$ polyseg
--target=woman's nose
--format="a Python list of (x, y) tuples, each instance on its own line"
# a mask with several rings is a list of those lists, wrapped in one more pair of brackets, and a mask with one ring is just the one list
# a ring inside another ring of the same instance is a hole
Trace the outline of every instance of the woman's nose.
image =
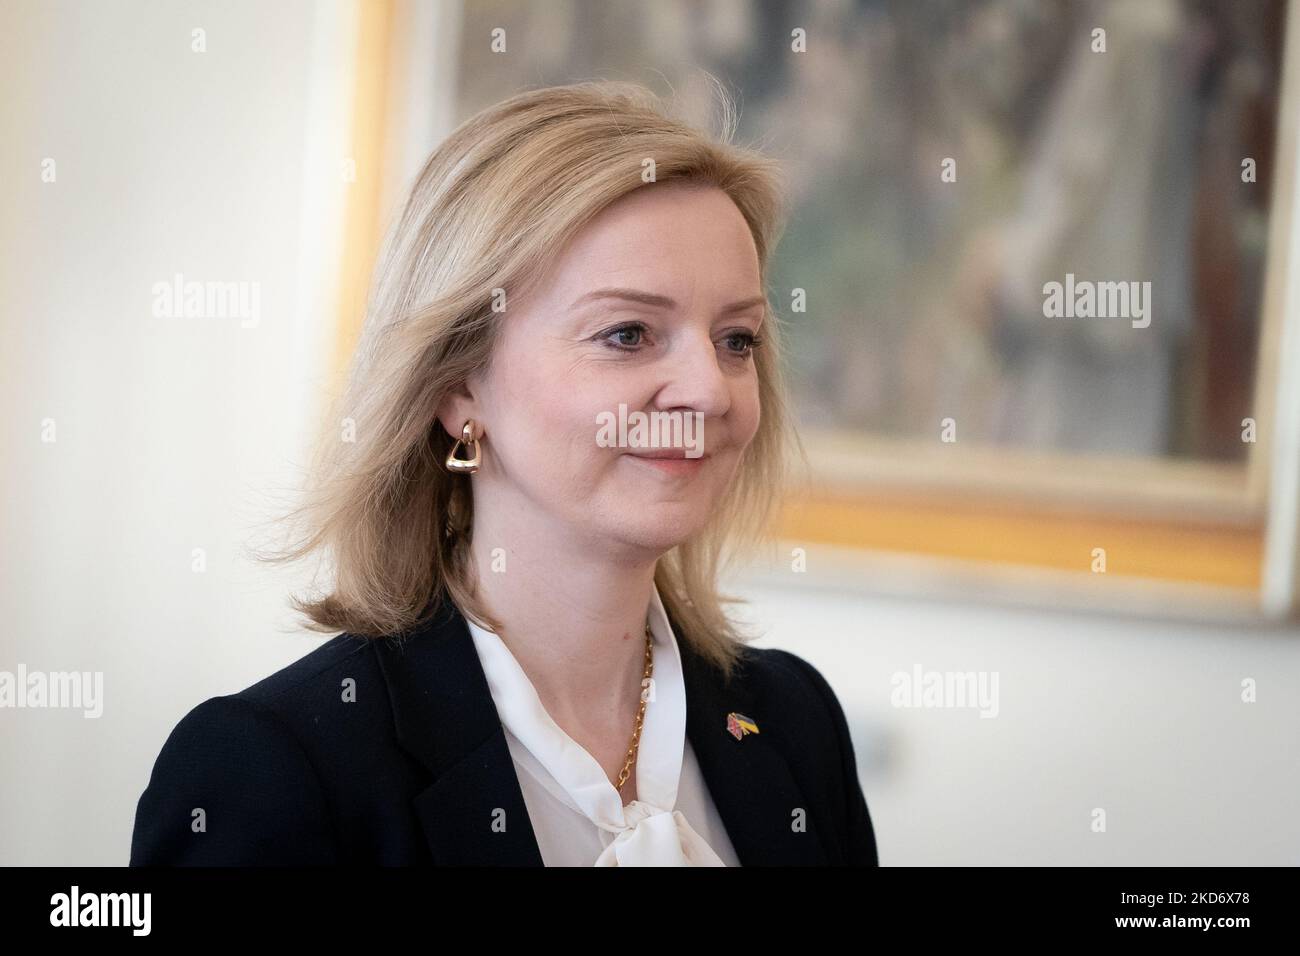
[(682, 409), (702, 413), (705, 418), (716, 418), (726, 414), (730, 407), (731, 392), (726, 370), (720, 365), (724, 360), (715, 344), (705, 336), (702, 340), (695, 338), (673, 350), (665, 357), (666, 381), (658, 394), (656, 404), (663, 410)]

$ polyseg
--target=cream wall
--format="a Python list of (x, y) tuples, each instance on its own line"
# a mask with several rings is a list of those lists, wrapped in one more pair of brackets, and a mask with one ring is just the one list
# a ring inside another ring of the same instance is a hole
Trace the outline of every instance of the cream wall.
[[(321, 396), (337, 311), (331, 279), (343, 186), (338, 175), (352, 48), (347, 6), (299, 0), (273, 3), (6, 3), (0, 6), (0, 176), (5, 196), (0, 224), (0, 396), (4, 454), (0, 591), (0, 669), (103, 671), (105, 712), (96, 720), (68, 710), (0, 709), (0, 864), (119, 864), (127, 860), (134, 805), (168, 729), (200, 699), (241, 687), (311, 649), (320, 639), (276, 632), (291, 623), (277, 578), (242, 558), (248, 532), (278, 488), (291, 487), (304, 454), (304, 423)], [(259, 283), (260, 318), (155, 318), (152, 286), (178, 272), (193, 280)], [(191, 29), (206, 30), (207, 53), (191, 53)], [(56, 182), (41, 182), (42, 160), (55, 159)], [(206, 572), (192, 571), (193, 548), (206, 551)], [(56, 442), (41, 442), (45, 419), (54, 420)]]
[[(884, 865), (1300, 865), (1300, 643), (1294, 628), (1184, 621), (991, 604), (957, 593), (940, 600), (819, 585), (813, 567), (805, 575), (769, 574), (741, 583), (735, 592), (753, 601), (745, 616), (767, 629), (758, 646), (784, 646), (807, 658), (826, 676), (846, 709), (860, 761), (861, 777)], [(975, 709), (895, 707), (893, 674), (911, 673), (918, 663), (924, 671), (997, 672), (997, 716), (983, 719)], [(1241, 702), (1242, 679), (1256, 680), (1257, 702)], [(1091, 832), (1093, 808), (1106, 811), (1106, 833)], [(885, 590), (864, 574), (862, 584)]]

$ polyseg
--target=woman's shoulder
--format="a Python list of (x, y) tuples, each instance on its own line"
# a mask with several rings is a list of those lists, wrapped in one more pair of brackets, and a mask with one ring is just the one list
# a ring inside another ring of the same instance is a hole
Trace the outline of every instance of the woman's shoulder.
[(257, 859), (307, 864), (332, 861), (338, 847), (330, 809), (337, 796), (341, 754), (352, 754), (357, 762), (376, 755), (378, 748), (362, 743), (381, 736), (388, 710), (368, 638), (340, 634), (283, 668), (234, 693), (210, 697), (191, 707), (168, 733), (137, 806), (131, 853), (131, 865), (228, 862), (247, 850)]
[(781, 751), (805, 792), (824, 792), (829, 802), (827, 817), (835, 822), (834, 843), (846, 863), (877, 866), (878, 858), (874, 829), (861, 785), (854, 746), (844, 708), (822, 672), (802, 656), (783, 649), (746, 647), (744, 673), (753, 686), (752, 698), (759, 711), (750, 715)]
[(347, 634), (340, 634), (276, 671), (235, 692), (209, 697), (191, 708), (173, 728), (164, 747), (181, 745), (197, 738), (200, 744), (239, 729), (245, 738), (258, 735), (295, 737), (312, 723), (318, 723), (321, 703), (361, 698), (356, 686), (372, 683), (376, 670), (369, 653), (370, 640)]
[(208, 698), (192, 708), (181, 720), (181, 725), (205, 722), (209, 719), (235, 713), (290, 717), (302, 700), (320, 696), (326, 689), (344, 685), (344, 681), (365, 676), (373, 667), (370, 657), (371, 640), (346, 633), (337, 635), (277, 670), (234, 692)]
[(335, 675), (341, 679), (359, 667), (369, 667), (374, 639), (344, 633), (336, 636), (278, 670), (237, 692), (233, 696), (274, 709), (275, 700), (296, 694), (310, 694), (321, 685), (334, 682)]
[[(270, 710), (239, 694), (210, 697), (189, 710), (169, 733), (155, 761), (147, 785), (137, 803), (129, 865), (232, 865), (269, 859), (304, 865), (331, 862), (336, 844), (319, 776), (299, 738)], [(252, 849), (248, 858), (232, 854), (233, 847)]]
[(277, 741), (290, 741), (312, 755), (312, 739), (335, 725), (337, 712), (346, 710), (349, 723), (356, 723), (356, 716), (367, 712), (381, 716), (387, 712), (387, 697), (373, 650), (375, 639), (341, 633), (278, 670), (233, 693), (210, 697), (192, 707), (173, 728), (162, 750), (195, 747), (211, 754), (210, 744), (236, 735), (247, 746), (260, 739), (270, 745)]
[(761, 648), (746, 644), (743, 650), (738, 671), (744, 681), (750, 685), (755, 696), (766, 701), (780, 701), (784, 714), (808, 720), (829, 720), (845, 730), (847, 722), (842, 707), (830, 684), (818, 668), (802, 656), (783, 648)]

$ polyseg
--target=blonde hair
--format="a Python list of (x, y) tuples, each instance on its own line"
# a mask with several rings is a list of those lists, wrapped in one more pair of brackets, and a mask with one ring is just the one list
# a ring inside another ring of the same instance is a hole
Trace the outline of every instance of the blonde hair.
[[(360, 343), (352, 360), (348, 386), (326, 423), (305, 502), (286, 517), (308, 528), (298, 543), (262, 560), (291, 561), (315, 552), (334, 558), (333, 590), (320, 597), (290, 599), (310, 629), (374, 637), (407, 631), (426, 622), (445, 592), (463, 613), (495, 631), (502, 628), (478, 598), (474, 570), (468, 556), (473, 512), (472, 479), (446, 471), (443, 461), (454, 442), (435, 417), (444, 394), (490, 363), (501, 316), (492, 309), (492, 289), (521, 290), (544, 274), (568, 239), (602, 209), (636, 189), (653, 187), (643, 179), (644, 160), (653, 160), (653, 183), (683, 182), (720, 188), (733, 200), (753, 233), (765, 294), (768, 262), (783, 225), (782, 186), (777, 162), (733, 143), (736, 113), (728, 95), (722, 91), (723, 129), (718, 139), (670, 116), (662, 101), (644, 86), (625, 82), (593, 81), (522, 92), (481, 112), (457, 128), (427, 159), (386, 239), (375, 273)], [(717, 593), (717, 576), (731, 556), (725, 550), (766, 541), (769, 521), (781, 495), (792, 431), (783, 377), (778, 319), (769, 305), (763, 320), (764, 346), (754, 352), (762, 411), (757, 433), (741, 459), (731, 492), (701, 532), (659, 558), (654, 580), (681, 639), (730, 675), (744, 637), (721, 607), (739, 600)], [(354, 422), (355, 440), (341, 442), (335, 429), (344, 418)]]

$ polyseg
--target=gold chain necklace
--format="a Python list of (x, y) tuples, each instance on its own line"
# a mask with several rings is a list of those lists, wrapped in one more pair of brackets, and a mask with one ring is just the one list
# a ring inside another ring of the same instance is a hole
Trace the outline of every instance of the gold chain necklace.
[(625, 763), (619, 774), (616, 789), (621, 791), (628, 778), (639, 747), (639, 742), (642, 730), (648, 697), (646, 681), (651, 678), (653, 667), (653, 646), (649, 621), (645, 628), (646, 647), (645, 656), (645, 668), (642, 684), (641, 699), (631, 743)]

